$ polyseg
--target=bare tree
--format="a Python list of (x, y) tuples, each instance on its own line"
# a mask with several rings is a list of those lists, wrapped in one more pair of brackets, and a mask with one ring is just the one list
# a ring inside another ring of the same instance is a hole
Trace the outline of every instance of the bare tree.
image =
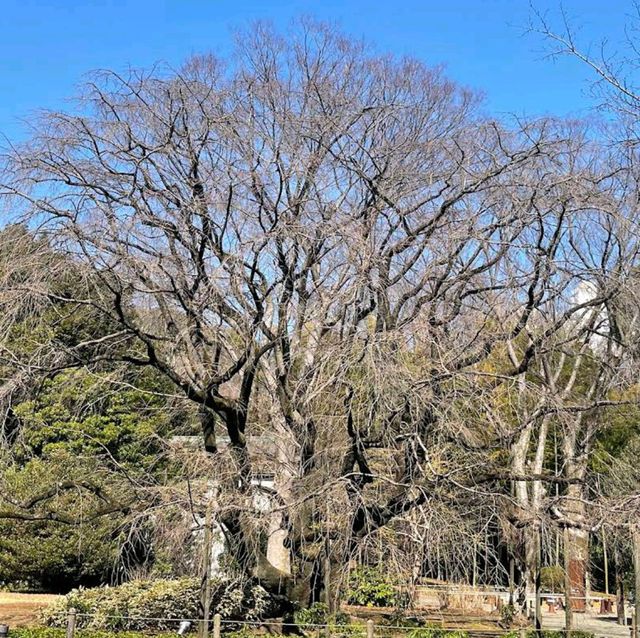
[[(205, 449), (218, 454), (218, 422), (230, 441), (219, 497), (219, 518), (238, 564), (269, 587), (305, 601), (331, 581), (331, 562), (343, 562), (373, 533), (454, 488), (468, 490), (478, 479), (471, 450), (505, 435), (478, 417), (501, 388), (524, 376), (554, 340), (561, 345), (563, 331), (611, 301), (617, 292), (606, 232), (589, 233), (621, 214), (604, 169), (593, 157), (581, 132), (549, 121), (503, 125), (479, 116), (475, 97), (416, 61), (375, 56), (322, 25), (303, 23), (287, 40), (261, 26), (241, 38), (232, 68), (210, 57), (195, 57), (177, 71), (158, 68), (126, 75), (101, 71), (86, 87), (77, 112), (45, 112), (31, 141), (6, 151), (1, 183), (5, 199), (59, 249), (88, 268), (86, 297), (66, 296), (65, 302), (90, 306), (115, 326), (109, 336), (101, 337), (101, 357), (158, 369), (199, 406)], [(253, 519), (256, 468), (251, 439), (258, 435), (278, 441), (276, 490), (270, 493), (300, 587), (293, 589), (291, 575), (268, 560), (264, 546), (257, 541)], [(601, 265), (605, 272), (593, 297), (575, 302), (575, 292)], [(524, 433), (544, 415), (534, 409), (523, 425)], [(75, 347), (73, 365), (85, 364), (86, 351)], [(497, 352), (513, 350), (495, 366)]]

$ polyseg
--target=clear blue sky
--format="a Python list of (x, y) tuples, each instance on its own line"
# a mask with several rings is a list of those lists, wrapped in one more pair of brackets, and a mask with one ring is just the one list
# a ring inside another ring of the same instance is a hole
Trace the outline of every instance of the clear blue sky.
[[(411, 54), (431, 64), (444, 64), (451, 78), (485, 92), (490, 110), (520, 114), (583, 115), (588, 104), (586, 73), (575, 61), (563, 60), (556, 63), (543, 59), (540, 40), (522, 33), (531, 11), (527, 0), (57, 0), (0, 0), (0, 132), (16, 140), (24, 135), (21, 121), (37, 108), (59, 108), (74, 92), (84, 73), (95, 68), (123, 69), (129, 66), (145, 66), (160, 60), (176, 65), (191, 54), (210, 50), (222, 54), (229, 50), (233, 30), (257, 19), (270, 19), (277, 25), (286, 25), (293, 17), (304, 14), (337, 21), (345, 32), (371, 40), (379, 50)], [(586, 42), (608, 36), (614, 40), (622, 35), (630, 2), (623, 0), (563, 0), (564, 9), (582, 26), (581, 38)], [(557, 15), (561, 0), (533, 0), (538, 9)]]

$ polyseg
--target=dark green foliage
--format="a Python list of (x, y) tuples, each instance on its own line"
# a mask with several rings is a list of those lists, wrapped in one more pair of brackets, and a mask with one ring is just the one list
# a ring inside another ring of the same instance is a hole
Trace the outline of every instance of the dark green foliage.
[(116, 543), (112, 540), (120, 518), (114, 517), (75, 526), (52, 523), (48, 521), (31, 522), (17, 521), (0, 521), (0, 579), (11, 584), (13, 589), (20, 588), (53, 592), (63, 592), (78, 584), (93, 586), (109, 579), (116, 557)]
[[(14, 585), (18, 582), (30, 589), (63, 592), (78, 584), (95, 585), (108, 578), (116, 557), (117, 545), (115, 541), (122, 516), (114, 511), (111, 516), (92, 519), (91, 514), (100, 505), (97, 496), (80, 489), (58, 490), (57, 486), (89, 478), (98, 486), (105, 484), (105, 477), (101, 475), (96, 459), (79, 457), (62, 448), (56, 448), (45, 458), (33, 457), (22, 464), (14, 463), (6, 468), (1, 478), (3, 491), (11, 494), (14, 502), (25, 502), (47, 493), (51, 496), (26, 511), (14, 508), (15, 514), (26, 518), (0, 518), (0, 580)], [(60, 522), (54, 519), (57, 515), (74, 516), (74, 524)], [(11, 509), (5, 506), (3, 514), (11, 515)]]
[(167, 437), (190, 432), (190, 420), (175, 397), (177, 391), (159, 372), (119, 363), (120, 354), (136, 354), (136, 340), (121, 335), (115, 342), (109, 337), (119, 330), (90, 303), (75, 303), (68, 299), (100, 299), (103, 287), (76, 264), (18, 225), (0, 229), (0, 278), (5, 286), (21, 286), (24, 281), (37, 289), (41, 280), (49, 282), (49, 295), (32, 295), (16, 292), (5, 310), (12, 315), (3, 336), (3, 349), (0, 359), (0, 388), (10, 387), (10, 410), (3, 404), (0, 492), (3, 496), (0, 512), (0, 583), (22, 588), (62, 592), (79, 585), (89, 586), (112, 581), (120, 568), (121, 540), (127, 538), (128, 566), (136, 567), (136, 561), (149, 559), (149, 546), (141, 552), (130, 540), (143, 537), (139, 529), (133, 538), (128, 533), (126, 516), (132, 504), (143, 507), (132, 486), (143, 489), (170, 481), (173, 472), (165, 454)]
[(44, 382), (36, 397), (15, 407), (14, 412), (21, 424), (23, 454), (48, 458), (59, 449), (79, 456), (103, 459), (107, 465), (124, 464), (128, 471), (137, 471), (140, 475), (149, 470), (157, 470), (157, 459), (162, 450), (162, 440), (172, 428), (172, 412), (163, 393), (171, 390), (149, 371), (135, 375), (110, 372), (99, 372), (73, 369), (63, 372)]
[[(71, 486), (37, 502), (28, 512), (16, 512), (36, 519), (0, 519), (0, 581), (11, 583), (24, 582), (29, 588), (63, 592), (77, 585), (92, 586), (109, 581), (117, 562), (120, 537), (126, 534), (125, 513), (135, 496), (131, 487), (132, 482), (139, 486), (152, 485), (171, 476), (172, 469), (164, 453), (165, 439), (188, 420), (177, 410), (173, 410), (165, 395), (166, 384), (148, 371), (134, 375), (80, 370), (64, 371), (45, 382), (33, 399), (21, 403), (14, 408), (21, 435), (14, 446), (12, 461), (1, 476), (4, 493), (11, 493), (13, 502), (30, 502), (57, 485)], [(72, 486), (90, 482), (91, 489)], [(107, 511), (108, 516), (95, 516), (101, 511)]]

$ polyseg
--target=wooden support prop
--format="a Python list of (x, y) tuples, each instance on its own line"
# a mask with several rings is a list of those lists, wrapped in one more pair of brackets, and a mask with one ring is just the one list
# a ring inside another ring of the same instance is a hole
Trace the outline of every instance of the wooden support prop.
[(635, 601), (634, 616), (635, 617), (633, 638), (639, 638), (638, 623), (640, 616), (640, 595), (637, 594), (640, 592), (640, 529), (636, 526), (633, 531), (633, 548), (635, 587)]
[(77, 613), (75, 608), (71, 608), (68, 613), (67, 620), (66, 634), (66, 638), (74, 638), (76, 626), (77, 618)]
[(569, 527), (565, 526), (563, 531), (564, 537), (564, 563), (565, 607), (565, 629), (567, 638), (571, 638), (571, 632), (573, 628), (572, 592), (572, 586), (570, 573), (571, 555)]
[(203, 553), (200, 599), (202, 618), (199, 628), (199, 638), (207, 638), (209, 630), (211, 592), (210, 574), (211, 570), (212, 534), (212, 520), (211, 503), (207, 503), (205, 518)]
[(605, 593), (607, 596), (610, 594), (609, 585), (609, 570), (608, 551), (606, 535), (606, 528), (604, 525), (602, 528), (602, 538), (603, 560), (604, 581), (605, 587)]
[(374, 624), (373, 620), (369, 619), (367, 622), (367, 638), (374, 638)]
[(535, 582), (535, 610), (534, 614), (535, 622), (536, 635), (541, 638), (542, 634), (542, 609), (541, 586), (541, 575), (542, 553), (541, 530), (540, 523), (535, 528), (535, 572), (534, 576)]

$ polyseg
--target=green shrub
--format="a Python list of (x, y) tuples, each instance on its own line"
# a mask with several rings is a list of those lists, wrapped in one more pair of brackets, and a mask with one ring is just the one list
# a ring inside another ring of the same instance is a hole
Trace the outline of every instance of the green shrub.
[(310, 607), (297, 610), (294, 614), (294, 619), (297, 625), (322, 625), (327, 624), (329, 617), (328, 607), (325, 603), (315, 602)]
[[(65, 629), (49, 627), (41, 627), (37, 628), (12, 628), (10, 631), (11, 638), (66, 638), (66, 633)], [(78, 630), (75, 634), (77, 638), (113, 638), (114, 634), (108, 631), (82, 630)], [(149, 638), (148, 634), (144, 634), (140, 632), (125, 631), (118, 633), (118, 638)], [(175, 633), (162, 633), (154, 634), (154, 638), (175, 638)]]
[(332, 638), (365, 638), (366, 634), (366, 626), (362, 624), (357, 624), (340, 625), (329, 625), (329, 631)]
[(334, 638), (359, 638), (364, 637), (366, 633), (366, 629), (364, 625), (356, 624), (351, 624), (349, 616), (343, 612), (329, 613), (328, 607), (325, 603), (315, 602), (310, 607), (297, 610), (294, 614), (294, 621), (301, 629), (309, 632), (313, 632), (315, 626), (322, 625), (328, 625), (330, 635)]
[(556, 565), (554, 566), (549, 566), (541, 568), (540, 573), (540, 579), (541, 587), (544, 591), (555, 592), (564, 592), (564, 581), (565, 575), (564, 570), (561, 566)]
[(226, 638), (254, 638), (259, 634), (256, 630), (243, 625), (239, 630), (227, 631), (223, 628), (221, 632)]
[(346, 595), (348, 604), (376, 607), (400, 607), (406, 605), (406, 600), (397, 589), (393, 581), (389, 579), (378, 570), (371, 567), (361, 567), (350, 573), (348, 589)]
[(294, 620), (300, 629), (308, 634), (315, 634), (320, 627), (318, 626), (327, 626), (330, 634), (332, 638), (365, 638), (366, 634), (366, 626), (362, 624), (352, 624), (348, 614), (340, 611), (333, 613), (329, 613), (328, 606), (324, 603), (314, 603), (308, 608), (300, 609), (294, 613)]
[(444, 629), (440, 627), (430, 626), (425, 626), (427, 627), (418, 628), (409, 633), (408, 638), (468, 638), (468, 632), (461, 630)]
[[(198, 618), (200, 590), (199, 581), (193, 577), (172, 580), (134, 581), (119, 586), (74, 590), (45, 610), (43, 621), (51, 627), (64, 627), (68, 610), (74, 607), (78, 614), (78, 627), (95, 630), (176, 631), (180, 620)], [(241, 584), (227, 579), (214, 579), (212, 583), (211, 614), (219, 613), (224, 620), (258, 620), (268, 615), (271, 609), (271, 599), (262, 587), (248, 583)]]
[(513, 604), (507, 604), (502, 607), (500, 611), (502, 625), (506, 627), (510, 627), (513, 623), (516, 613), (515, 608)]

